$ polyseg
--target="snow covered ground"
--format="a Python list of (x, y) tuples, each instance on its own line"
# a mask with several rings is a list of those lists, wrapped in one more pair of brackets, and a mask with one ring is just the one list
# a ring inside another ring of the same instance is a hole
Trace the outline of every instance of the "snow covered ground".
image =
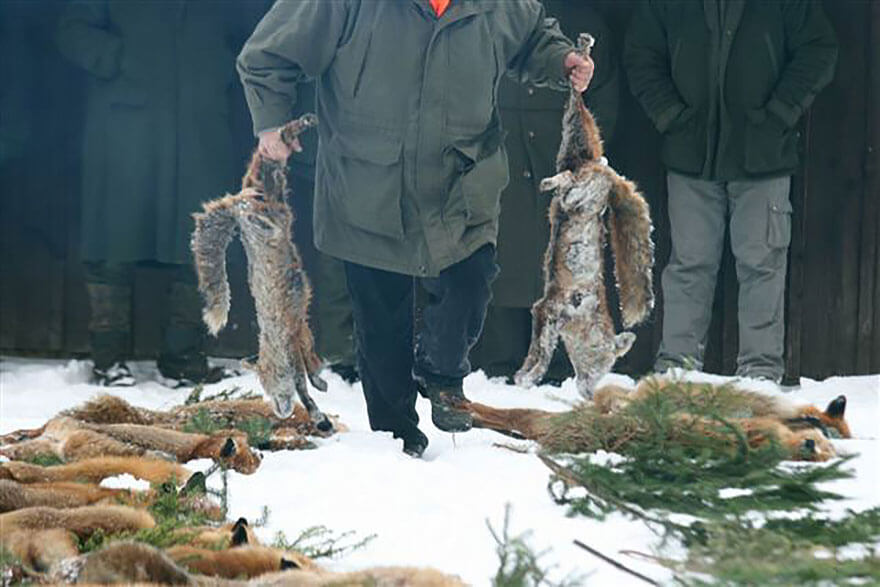
[[(663, 567), (618, 554), (623, 549), (651, 552), (658, 539), (645, 525), (615, 515), (603, 522), (567, 517), (565, 509), (554, 504), (547, 494), (548, 469), (534, 456), (500, 448), (495, 443), (525, 445), (484, 430), (451, 436), (431, 426), (429, 404), (420, 398), (418, 408), (430, 445), (422, 461), (403, 455), (400, 443), (387, 434), (370, 432), (360, 385), (351, 386), (330, 373), (328, 394), (314, 394), (322, 410), (339, 415), (350, 430), (317, 442), (317, 450), (266, 454), (259, 470), (252, 476), (229, 474), (229, 516), (257, 519), (266, 505), (270, 511), (267, 525), (257, 531), (267, 541), (280, 529), (291, 539), (310, 526), (323, 525), (336, 532), (354, 531), (355, 537), (376, 536), (365, 548), (324, 564), (336, 570), (350, 570), (377, 565), (425, 565), (456, 574), (473, 585), (486, 585), (497, 568), (495, 545), (486, 525), (487, 519), (500, 531), (507, 502), (511, 505), (511, 535), (531, 530), (530, 544), (539, 551), (548, 550), (541, 562), (556, 569), (552, 578), (580, 577), (583, 583), (598, 585), (637, 585), (636, 580), (571, 544), (574, 538), (618, 559), (639, 572), (664, 582), (672, 576)], [(824, 405), (841, 393), (848, 398), (847, 416), (856, 439), (834, 442), (840, 452), (861, 454), (851, 462), (856, 478), (831, 483), (827, 488), (848, 497), (828, 507), (832, 515), (848, 508), (859, 510), (880, 505), (880, 376), (801, 380), (801, 388), (787, 395), (794, 401)], [(105, 390), (89, 384), (89, 363), (7, 358), (0, 360), (0, 433), (39, 425), (60, 410), (76, 405)], [(474, 373), (465, 380), (465, 393), (473, 400), (502, 407), (529, 407), (563, 411), (577, 398), (571, 379), (560, 388), (542, 387), (526, 391)], [(136, 363), (132, 367), (142, 384), (116, 392), (132, 404), (159, 410), (181, 403), (190, 390), (169, 390), (155, 382), (155, 371), (150, 363)], [(255, 375), (247, 374), (207, 388), (209, 394), (237, 385), (246, 390), (260, 390)], [(690, 373), (687, 377), (720, 382), (724, 378)], [(628, 378), (611, 375), (606, 381), (632, 385)], [(207, 461), (189, 464), (193, 469), (207, 469)]]

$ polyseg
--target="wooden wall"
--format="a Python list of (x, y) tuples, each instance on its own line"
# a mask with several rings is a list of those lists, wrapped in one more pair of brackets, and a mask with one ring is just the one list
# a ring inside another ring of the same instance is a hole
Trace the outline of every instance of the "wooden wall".
[[(794, 222), (788, 281), (786, 351), (787, 375), (822, 378), (833, 374), (880, 373), (880, 77), (880, 3), (857, 0), (825, 0), (825, 6), (838, 34), (841, 47), (836, 77), (802, 122), (803, 165), (793, 183)], [(0, 139), (0, 308), (0, 353), (74, 356), (88, 353), (87, 323), (88, 309), (77, 253), (78, 161), (82, 97), (78, 73), (57, 57), (51, 42), (52, 21), (60, 4), (44, 0), (0, 3), (0, 61), (4, 83), (0, 91)], [(670, 254), (664, 174), (658, 158), (659, 138), (624, 85), (618, 133), (608, 149), (615, 166), (638, 182), (650, 200), (656, 224), (657, 279)], [(733, 372), (737, 345), (735, 271), (729, 249), (721, 269), (705, 369), (715, 372)], [(167, 280), (158, 268), (139, 268), (135, 288), (133, 353), (140, 357), (154, 356), (158, 348), (160, 312)], [(252, 304), (244, 284), (244, 259), (238, 246), (229, 255), (234, 300), (229, 327), (213, 346), (217, 355), (242, 356), (254, 353), (256, 342)], [(620, 367), (634, 374), (648, 369), (659, 340), (663, 305), (639, 332), (639, 341)], [(605, 15), (620, 45), (634, 2), (594, 2)], [(5, 137), (10, 121), (27, 129), (29, 140), (10, 149)], [(242, 131), (241, 142), (248, 146), (251, 137)]]

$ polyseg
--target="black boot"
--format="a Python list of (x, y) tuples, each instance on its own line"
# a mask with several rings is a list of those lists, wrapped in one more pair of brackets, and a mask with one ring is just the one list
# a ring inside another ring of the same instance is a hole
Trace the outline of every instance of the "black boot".
[(136, 381), (127, 365), (123, 362), (117, 362), (105, 368), (93, 367), (93, 382), (104, 387), (128, 387), (136, 385)]
[(404, 435), (400, 435), (403, 439), (403, 452), (408, 455), (414, 458), (421, 458), (429, 443), (427, 437), (417, 428), (408, 434)]
[(207, 357), (202, 353), (197, 352), (182, 354), (161, 354), (156, 364), (162, 378), (162, 383), (171, 388), (189, 387), (199, 384), (209, 384), (216, 383), (226, 378), (238, 375), (237, 371), (219, 366), (210, 366), (207, 361)]
[(464, 432), (470, 430), (473, 424), (473, 419), (470, 413), (459, 406), (468, 400), (464, 396), (461, 384), (446, 386), (427, 384), (424, 389), (424, 393), (431, 402), (432, 410), (432, 421), (437, 428), (446, 432)]
[(136, 382), (130, 370), (124, 361), (128, 351), (130, 337), (130, 333), (126, 331), (112, 331), (108, 332), (91, 332), (90, 336), (93, 364), (92, 374), (94, 383), (108, 387), (122, 387), (133, 386)]
[(89, 296), (90, 310), (89, 332), (93, 370), (93, 380), (96, 384), (110, 387), (135, 385), (135, 380), (124, 360), (130, 356), (131, 346), (130, 320), (131, 312), (131, 286), (125, 281), (129, 278), (130, 267), (126, 265), (109, 265), (105, 263), (91, 263), (86, 265), (87, 282), (86, 287)]
[(181, 265), (170, 268), (174, 274), (168, 290), (166, 319), (163, 330), (162, 348), (157, 364), (163, 383), (171, 387), (180, 387), (216, 383), (227, 377), (238, 375), (236, 371), (217, 366), (209, 366), (205, 350), (206, 334), (201, 316), (202, 302), (196, 283), (196, 279), (191, 267)]

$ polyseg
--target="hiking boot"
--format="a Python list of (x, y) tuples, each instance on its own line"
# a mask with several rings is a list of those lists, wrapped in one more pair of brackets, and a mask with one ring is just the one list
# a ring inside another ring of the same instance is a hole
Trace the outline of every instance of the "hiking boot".
[(189, 387), (201, 384), (212, 384), (227, 378), (239, 375), (239, 371), (220, 366), (210, 366), (203, 354), (199, 353), (194, 355), (162, 355), (157, 362), (158, 369), (160, 374), (160, 382), (167, 387), (175, 388)]
[(136, 385), (136, 381), (129, 368), (125, 363), (120, 361), (114, 363), (108, 368), (103, 368), (94, 367), (92, 372), (94, 383), (106, 387), (128, 387)]
[(426, 385), (425, 393), (430, 401), (432, 408), (432, 421), (437, 428), (446, 432), (464, 432), (470, 430), (473, 424), (473, 420), (471, 414), (460, 407), (466, 400), (460, 383), (456, 385), (448, 386)]
[(428, 445), (428, 439), (420, 430), (416, 429), (412, 434), (403, 438), (403, 452), (409, 456), (416, 458), (421, 458)]

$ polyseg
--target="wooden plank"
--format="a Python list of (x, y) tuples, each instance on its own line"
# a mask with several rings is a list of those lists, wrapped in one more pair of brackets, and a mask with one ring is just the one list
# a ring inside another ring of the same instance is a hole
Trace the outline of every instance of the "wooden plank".
[[(806, 235), (807, 181), (807, 176), (802, 165), (792, 179), (790, 198), (793, 207), (792, 224), (792, 236), (789, 252), (786, 301), (785, 378), (788, 383), (797, 382), (802, 372), (802, 352), (805, 304), (804, 297), (806, 266), (805, 268)], [(809, 159), (812, 112), (808, 110), (803, 124), (801, 152), (805, 154), (804, 159)]]
[(857, 338), (859, 228), (864, 181), (862, 159), (865, 136), (865, 92), (852, 91), (864, 82), (866, 34), (865, 3), (857, 1), (837, 2), (825, 1), (826, 11), (841, 41), (835, 80), (818, 96), (814, 105), (810, 140), (813, 147), (807, 156), (806, 262), (802, 367), (803, 374), (817, 378), (855, 373), (856, 346)]
[(864, 155), (865, 184), (863, 193), (861, 234), (858, 318), (858, 334), (856, 370), (859, 374), (880, 371), (880, 303), (880, 284), (880, 247), (878, 243), (880, 230), (880, 3), (875, 2), (866, 4), (866, 19), (869, 24), (866, 65), (866, 105), (867, 133)]

